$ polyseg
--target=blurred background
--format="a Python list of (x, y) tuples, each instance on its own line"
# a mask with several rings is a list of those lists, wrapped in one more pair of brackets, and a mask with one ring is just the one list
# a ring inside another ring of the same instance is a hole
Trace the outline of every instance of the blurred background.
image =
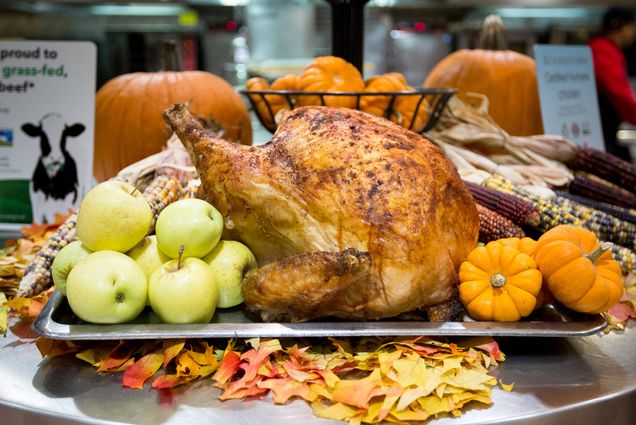
[[(201, 69), (219, 75), (240, 88), (250, 76), (262, 76), (272, 79), (291, 72), (302, 70), (313, 56), (331, 54), (331, 8), (326, 0), (184, 0), (180, 1), (16, 0), (2, 0), (0, 4), (0, 38), (55, 40), (92, 40), (98, 47), (97, 88), (116, 75), (138, 71), (156, 71), (161, 68), (162, 46), (166, 40), (176, 40), (184, 70)], [(598, 31), (602, 14), (608, 5), (620, 3), (615, 1), (552, 0), (370, 0), (364, 10), (364, 77), (393, 70), (403, 73), (411, 85), (419, 86), (436, 63), (455, 49), (476, 47), (480, 27), (485, 16), (495, 12), (502, 17), (507, 29), (509, 48), (532, 56), (534, 43), (583, 44)], [(626, 52), (632, 84), (636, 85), (636, 45)], [(259, 126), (255, 122), (255, 139), (269, 137), (267, 133), (259, 133)], [(624, 2), (620, 4), (636, 6), (636, 1)]]
[[(160, 51), (163, 40), (177, 39), (184, 69), (203, 69), (221, 76), (235, 85), (241, 85), (251, 75), (274, 77), (304, 67), (311, 57), (331, 53), (331, 10), (326, 0), (195, 0), (169, 1), (3, 0), (0, 4), (0, 38), (91, 40), (98, 45), (98, 86), (116, 75), (137, 71), (157, 71), (160, 67)], [(478, 31), (485, 16), (491, 13), (498, 13), (506, 23), (509, 48), (531, 55), (534, 43), (582, 44), (598, 30), (601, 16), (607, 5), (618, 2), (575, 0), (517, 0), (509, 1), (469, 0), (371, 0), (365, 8), (365, 41), (364, 64), (365, 76), (388, 71), (401, 71), (412, 85), (419, 85), (433, 66), (451, 51), (476, 45)], [(636, 46), (627, 54), (631, 76), (636, 76)]]

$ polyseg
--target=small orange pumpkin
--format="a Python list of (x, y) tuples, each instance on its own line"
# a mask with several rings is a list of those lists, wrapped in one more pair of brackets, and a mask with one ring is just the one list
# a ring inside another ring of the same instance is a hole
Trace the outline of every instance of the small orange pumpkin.
[(609, 249), (612, 245), (606, 243), (600, 244), (594, 233), (584, 228), (565, 225), (560, 225), (543, 234), (538, 241), (535, 256), (537, 264), (551, 292), (557, 300), (572, 310), (591, 314), (600, 313), (608, 310), (619, 301), (624, 291), (624, 283), (619, 264), (613, 260)]
[[(299, 89), (305, 91), (349, 91), (360, 92), (364, 90), (365, 84), (360, 72), (351, 64), (345, 60), (341, 58), (333, 56), (322, 56), (314, 59), (306, 68), (300, 77), (299, 82)], [(356, 96), (324, 96), (325, 105), (352, 108), (356, 107)], [(302, 96), (299, 100), (300, 106), (309, 105), (320, 105), (322, 100), (317, 96)]]
[[(371, 77), (366, 80), (366, 85), (363, 91), (368, 93), (400, 91), (406, 90), (407, 84), (401, 73), (385, 73), (387, 74), (376, 75)], [(362, 96), (360, 102), (360, 110), (378, 116), (385, 116), (385, 113), (391, 100), (391, 96)]]
[[(248, 96), (254, 103), (256, 109), (257, 109), (260, 116), (264, 121), (266, 126), (270, 127), (273, 125), (275, 113), (272, 108), (271, 114), (264, 98), (261, 94), (253, 94)], [(269, 90), (271, 89), (268, 82), (264, 79), (259, 77), (254, 77), (247, 80), (246, 85), (246, 90), (254, 90), (258, 91), (263, 90)], [(265, 98), (267, 98), (266, 94)]]
[[(390, 120), (404, 127), (417, 132), (422, 130), (424, 125), (428, 120), (428, 102), (423, 98), (420, 103), (421, 95), (404, 95), (397, 98), (393, 108), (392, 114)], [(407, 85), (408, 86), (404, 89), (408, 91), (415, 89), (412, 87)], [(412, 124), (411, 123), (416, 110), (417, 108), (417, 114)]]
[(497, 241), (493, 241), (484, 246), (476, 248), (469, 253), (467, 260), (461, 264), (459, 272), (459, 297), (470, 316), (478, 320), (493, 321), (516, 321), (528, 315), (533, 311), (542, 283), (541, 273), (537, 270), (535, 261), (527, 254)]

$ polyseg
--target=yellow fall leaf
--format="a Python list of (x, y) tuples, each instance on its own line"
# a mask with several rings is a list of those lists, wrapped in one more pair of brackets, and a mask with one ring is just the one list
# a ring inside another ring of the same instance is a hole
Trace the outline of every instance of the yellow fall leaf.
[(502, 380), (500, 378), (499, 383), (500, 387), (505, 391), (509, 392), (513, 391), (514, 387), (514, 382), (513, 382), (509, 384), (504, 384)]

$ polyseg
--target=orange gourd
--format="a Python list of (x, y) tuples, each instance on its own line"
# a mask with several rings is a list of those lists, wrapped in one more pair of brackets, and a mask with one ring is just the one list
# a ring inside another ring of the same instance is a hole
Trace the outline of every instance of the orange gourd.
[(492, 15), (485, 18), (480, 49), (461, 49), (446, 57), (433, 68), (424, 83), (424, 87), (440, 87), (457, 88), (459, 97), (470, 104), (472, 98), (466, 94), (472, 92), (486, 95), (489, 101), (489, 114), (495, 122), (510, 134), (522, 136), (543, 133), (535, 61), (528, 56), (506, 49), (503, 34), (503, 24), (498, 16)]
[[(265, 100), (268, 95), (252, 94), (248, 97), (254, 102), (254, 106), (258, 111), (259, 115), (265, 122), (265, 126), (272, 126), (273, 124), (275, 113), (272, 108), (271, 114), (267, 104), (270, 99)], [(258, 77), (254, 77), (246, 80), (246, 89), (258, 91), (263, 90), (270, 90), (271, 88), (269, 84), (265, 79)]]
[(475, 248), (461, 265), (459, 272), (459, 297), (470, 316), (478, 320), (491, 321), (516, 321), (528, 315), (533, 311), (542, 283), (541, 273), (537, 270), (535, 261), (527, 254), (497, 241), (493, 241), (484, 246)]
[[(305, 91), (347, 91), (360, 92), (364, 90), (365, 84), (359, 71), (351, 64), (342, 58), (331, 56), (322, 56), (314, 59), (306, 68), (299, 79), (299, 89)], [(352, 108), (356, 107), (356, 96), (324, 96), (325, 105)], [(321, 105), (320, 97), (316, 96), (302, 96), (299, 100), (299, 105)]]
[(204, 71), (166, 71), (164, 72), (141, 72), (121, 75), (109, 81), (100, 88), (96, 95), (94, 165), (94, 176), (99, 181), (103, 181), (114, 176), (124, 167), (162, 150), (171, 132), (163, 120), (162, 114), (165, 109), (174, 103), (189, 102), (191, 112), (197, 116), (211, 128), (222, 132), (224, 138), (248, 145), (252, 144), (252, 130), (250, 118), (247, 108), (240, 96), (229, 83), (217, 76)]
[[(369, 93), (383, 92), (400, 91), (406, 90), (407, 84), (402, 74), (398, 73), (386, 73), (388, 74), (376, 75), (371, 77), (366, 80), (365, 85), (364, 92)], [(384, 95), (386, 96), (362, 96), (360, 102), (360, 110), (378, 116), (384, 117), (392, 96)]]
[(624, 283), (619, 264), (613, 260), (609, 249), (612, 245), (606, 243), (600, 244), (594, 233), (584, 228), (562, 225), (549, 230), (538, 241), (535, 254), (535, 260), (553, 296), (567, 307), (576, 311), (593, 314), (607, 311), (620, 300), (624, 290)]

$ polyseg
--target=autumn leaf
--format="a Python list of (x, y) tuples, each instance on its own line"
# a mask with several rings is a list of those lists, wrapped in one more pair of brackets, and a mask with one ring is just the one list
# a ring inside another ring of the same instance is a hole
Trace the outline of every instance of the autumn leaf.
[(6, 332), (8, 325), (8, 316), (9, 308), (5, 306), (4, 307), (4, 302), (6, 302), (6, 297), (4, 293), (0, 292), (0, 334), (5, 335), (6, 337)]
[(332, 397), (333, 401), (340, 402), (352, 406), (364, 409), (368, 408), (370, 399), (381, 393), (382, 380), (380, 371), (376, 368), (367, 378), (352, 380), (340, 380), (335, 385), (332, 392)]
[(313, 411), (317, 416), (328, 419), (340, 420), (344, 420), (364, 414), (364, 409), (356, 409), (345, 404), (344, 403), (326, 404), (318, 400), (313, 402), (311, 406)]
[(135, 349), (135, 344), (122, 341), (120, 341), (116, 347), (102, 360), (96, 372), (115, 372), (121, 370), (125, 370), (125, 368), (135, 363), (131, 357)]
[(233, 350), (232, 344), (228, 344), (227, 348), (225, 349), (223, 359), (218, 369), (212, 378), (220, 385), (224, 385), (239, 369), (240, 363), (241, 361), (240, 354)]
[(97, 368), (99, 367), (103, 359), (112, 351), (113, 347), (105, 346), (100, 346), (88, 349), (81, 351), (74, 356), (88, 363)]
[(157, 372), (162, 365), (164, 360), (164, 355), (161, 349), (154, 352), (146, 355), (145, 355), (125, 370), (122, 381), (123, 386), (130, 388), (142, 388), (145, 382)]
[(185, 345), (185, 341), (183, 338), (178, 340), (163, 340), (163, 350), (164, 358), (162, 366), (165, 368), (174, 358), (178, 356), (183, 349)]
[(303, 382), (299, 382), (289, 377), (276, 379), (267, 379), (258, 383), (258, 387), (272, 390), (274, 403), (282, 404), (288, 401), (292, 396), (300, 397), (309, 402), (314, 401), (318, 395), (311, 390), (309, 384)]
[(3, 306), (17, 313), (22, 318), (29, 319), (33, 319), (38, 316), (38, 315), (46, 303), (49, 297), (41, 296), (37, 296), (31, 298), (17, 297), (5, 302)]
[(56, 340), (48, 339), (43, 337), (39, 337), (36, 341), (36, 345), (42, 357), (55, 357), (64, 355), (72, 353), (78, 351), (78, 347), (71, 341), (60, 340)]
[(510, 392), (512, 391), (514, 387), (514, 383), (506, 384), (505, 385), (501, 379), (498, 381), (501, 388), (505, 391)]

